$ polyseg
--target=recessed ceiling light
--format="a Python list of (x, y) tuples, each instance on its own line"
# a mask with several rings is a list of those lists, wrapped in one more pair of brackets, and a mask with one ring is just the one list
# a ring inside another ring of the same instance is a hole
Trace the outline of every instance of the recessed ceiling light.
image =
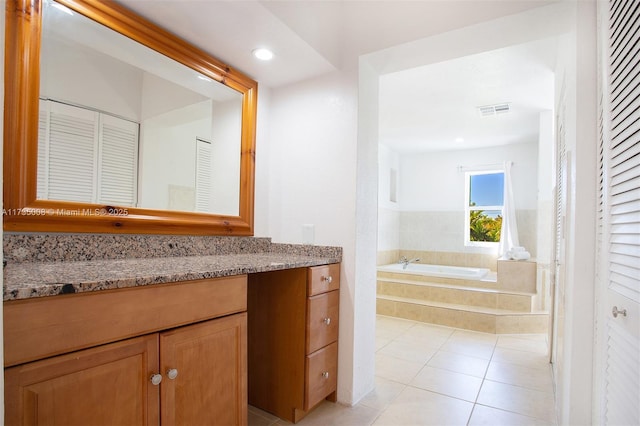
[(457, 143), (461, 143), (464, 142), (464, 138), (460, 137), (456, 137), (458, 138), (455, 138), (455, 142)]
[(264, 48), (257, 48), (252, 51), (252, 54), (257, 58), (261, 60), (267, 61), (272, 59), (274, 56), (273, 52), (271, 50)]

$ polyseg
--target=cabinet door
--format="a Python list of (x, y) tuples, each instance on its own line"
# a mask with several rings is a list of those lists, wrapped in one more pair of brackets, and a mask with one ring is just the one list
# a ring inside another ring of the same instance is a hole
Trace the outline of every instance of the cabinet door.
[(158, 335), (153, 334), (17, 366), (5, 370), (5, 395), (6, 413), (5, 420), (7, 425), (112, 425), (158, 425), (159, 388), (151, 384), (149, 377), (158, 370)]
[[(247, 314), (242, 313), (160, 333), (160, 360), (161, 370), (164, 377), (161, 387), (161, 423), (171, 425), (246, 425), (247, 418)], [(171, 369), (177, 375), (172, 379)]]

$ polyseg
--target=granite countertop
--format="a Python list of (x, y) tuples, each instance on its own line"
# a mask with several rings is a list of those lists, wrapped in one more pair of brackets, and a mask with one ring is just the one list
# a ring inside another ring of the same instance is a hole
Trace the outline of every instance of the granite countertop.
[(210, 278), (321, 265), (339, 262), (341, 258), (271, 252), (260, 253), (196, 256), (162, 257), (54, 262), (39, 262), (9, 263), (4, 268), (4, 287), (3, 300), (7, 301), (72, 293), (77, 293)]

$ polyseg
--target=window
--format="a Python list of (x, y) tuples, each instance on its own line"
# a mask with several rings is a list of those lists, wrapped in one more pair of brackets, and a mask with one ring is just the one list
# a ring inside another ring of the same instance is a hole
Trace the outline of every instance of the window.
[(465, 175), (466, 186), (465, 197), (465, 245), (476, 246), (491, 246), (497, 244), (500, 240), (500, 233), (502, 224), (504, 197), (504, 172), (500, 170), (468, 172)]

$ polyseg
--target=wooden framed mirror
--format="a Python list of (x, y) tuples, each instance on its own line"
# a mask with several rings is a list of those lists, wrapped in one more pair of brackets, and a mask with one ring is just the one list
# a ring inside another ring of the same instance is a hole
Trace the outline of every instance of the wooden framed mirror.
[[(191, 183), (165, 182), (161, 188), (148, 188), (141, 170), (155, 171), (146, 182), (160, 181), (170, 166), (184, 174), (184, 167), (175, 164), (167, 167), (167, 161), (176, 162), (176, 154), (164, 155), (168, 159), (162, 160), (145, 145), (140, 134), (158, 135), (168, 131), (140, 127), (135, 136), (140, 139), (133, 149), (133, 171), (128, 183), (133, 189), (133, 201), (119, 202), (117, 197), (101, 195), (107, 193), (98, 183), (118, 180), (103, 172), (108, 168), (102, 142), (97, 136), (95, 159), (86, 179), (72, 175), (63, 175), (74, 196), (66, 197), (55, 191), (46, 192), (42, 189), (53, 185), (51, 177), (56, 159), (43, 159), (43, 153), (60, 152), (57, 158), (67, 157), (66, 147), (49, 142), (49, 116), (43, 116), (43, 102), (62, 103), (65, 109), (81, 107), (89, 111), (106, 110), (105, 117), (128, 115), (107, 107), (88, 105), (91, 101), (80, 102), (71, 95), (54, 93), (61, 85), (60, 80), (50, 81), (61, 76), (78, 83), (78, 76), (71, 78), (73, 72), (57, 70), (57, 77), (45, 77), (42, 62), (47, 57), (61, 58), (65, 56), (58, 51), (45, 55), (43, 15), (53, 0), (6, 0), (4, 136), (4, 193), (3, 222), (5, 231), (36, 232), (133, 233), (211, 235), (253, 235), (256, 112), (257, 106), (257, 82), (116, 3), (96, 0), (56, 0), (55, 5), (92, 22), (100, 32), (105, 27), (119, 37), (131, 40), (155, 55), (170, 59), (181, 67), (196, 74), (203, 84), (216, 83), (215, 92), (227, 92), (234, 99), (236, 147), (227, 159), (218, 152), (219, 161), (233, 164), (233, 172), (210, 182), (221, 188), (238, 188), (235, 195), (218, 195), (231, 200), (231, 206), (212, 210), (188, 207), (197, 204), (197, 191)], [(173, 99), (177, 96), (157, 92), (159, 77), (148, 71), (164, 69), (162, 65), (148, 66), (147, 70), (136, 71), (144, 74), (145, 90), (153, 96), (140, 102), (147, 105), (158, 105), (158, 99)], [(96, 181), (94, 190), (84, 199), (75, 199), (75, 186), (92, 179)], [(202, 138), (189, 134), (189, 147), (195, 147), (196, 142), (213, 143), (206, 137)], [(163, 194), (164, 199), (141, 203), (155, 192)], [(57, 165), (64, 171), (77, 168), (63, 162)], [(181, 110), (182, 115), (194, 116), (193, 109)], [(84, 40), (92, 38), (78, 33), (73, 38)], [(143, 115), (129, 120), (143, 122), (148, 118)], [(207, 192), (206, 185), (212, 178), (207, 177), (200, 186)], [(202, 104), (217, 104), (215, 97), (206, 100)], [(44, 94), (40, 86), (57, 89)], [(139, 53), (127, 53), (127, 57), (139, 57)], [(75, 92), (92, 92), (89, 87)], [(197, 167), (200, 160), (190, 159)], [(103, 135), (102, 127), (94, 133)], [(71, 24), (51, 25), (60, 28)], [(204, 200), (204, 206), (215, 203)], [(118, 156), (117, 167), (123, 161)], [(145, 60), (139, 62), (150, 63), (155, 60)], [(218, 137), (214, 130), (214, 144)], [(188, 176), (199, 173), (188, 171)]]

